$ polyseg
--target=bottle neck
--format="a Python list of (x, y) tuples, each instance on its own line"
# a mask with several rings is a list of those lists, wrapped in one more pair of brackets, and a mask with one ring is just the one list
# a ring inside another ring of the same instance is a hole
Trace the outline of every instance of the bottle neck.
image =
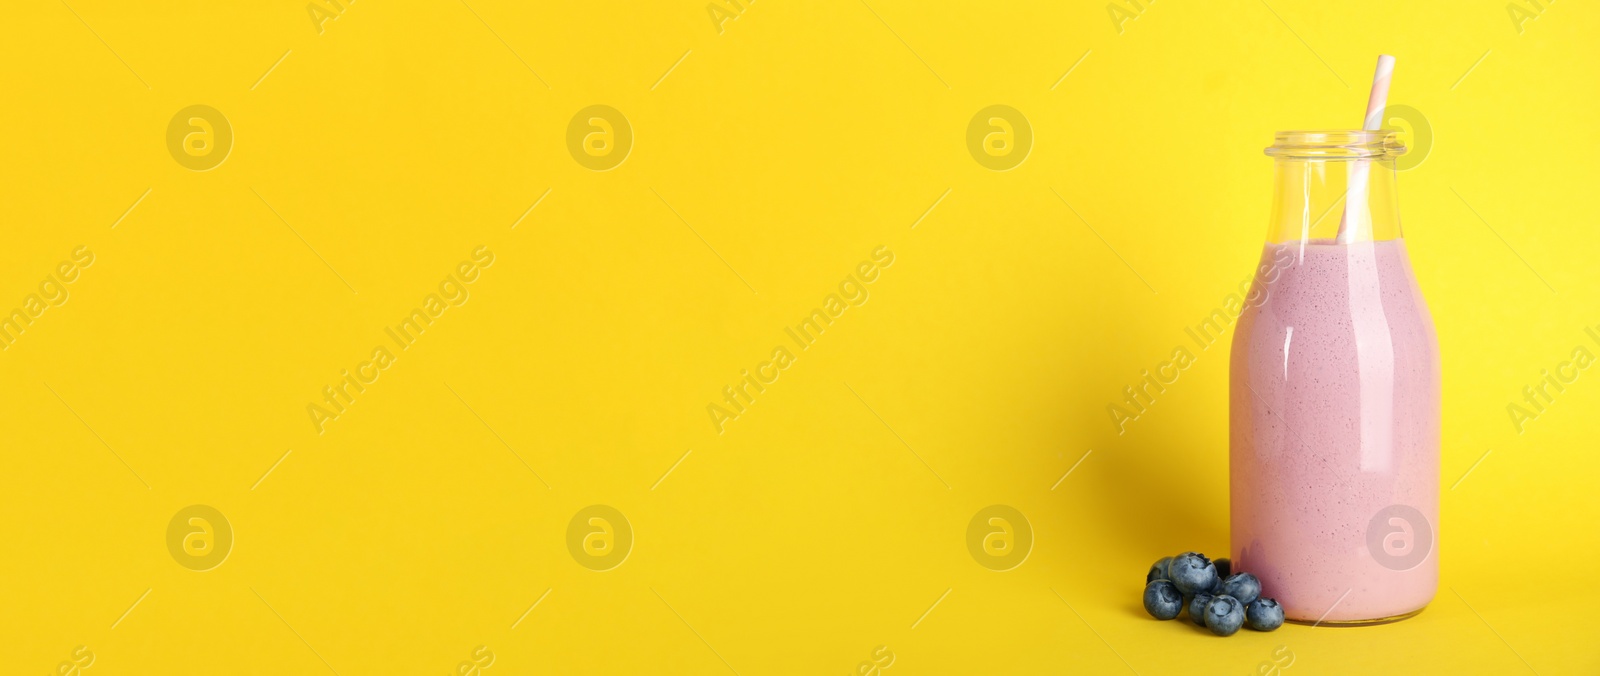
[(1280, 155), (1275, 159), (1275, 187), (1267, 237), (1269, 243), (1320, 241), (1351, 243), (1400, 239), (1401, 232), (1393, 158), (1318, 158)]
[(1406, 152), (1396, 133), (1384, 130), (1278, 131), (1274, 144), (1265, 153), (1275, 159), (1275, 189), (1267, 239), (1271, 243), (1326, 241), (1344, 244), (1400, 239), (1401, 235), (1395, 176), (1395, 158)]

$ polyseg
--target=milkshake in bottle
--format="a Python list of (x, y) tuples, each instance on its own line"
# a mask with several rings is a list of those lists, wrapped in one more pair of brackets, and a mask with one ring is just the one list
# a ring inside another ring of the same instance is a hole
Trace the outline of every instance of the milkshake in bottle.
[(1440, 459), (1440, 363), (1432, 321), (1413, 274), (1400, 226), (1392, 160), (1402, 151), (1392, 133), (1381, 131), (1281, 132), (1267, 153), (1276, 159), (1276, 186), (1271, 223), (1251, 295), (1259, 298), (1242, 313), (1232, 345), (1230, 376), (1231, 553), (1236, 570), (1253, 573), (1261, 580), (1265, 596), (1276, 598), (1291, 621), (1328, 624), (1366, 624), (1401, 619), (1418, 613), (1432, 600), (1438, 581), (1438, 519)]

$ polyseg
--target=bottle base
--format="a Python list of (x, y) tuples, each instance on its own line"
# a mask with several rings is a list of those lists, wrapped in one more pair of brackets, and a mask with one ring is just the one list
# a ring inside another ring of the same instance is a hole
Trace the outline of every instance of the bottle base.
[(1355, 620), (1334, 620), (1312, 621), (1293, 619), (1286, 619), (1287, 622), (1309, 626), (1338, 626), (1345, 627), (1378, 625), (1396, 622), (1411, 618), (1423, 612), (1427, 606), (1402, 614), (1379, 618)]

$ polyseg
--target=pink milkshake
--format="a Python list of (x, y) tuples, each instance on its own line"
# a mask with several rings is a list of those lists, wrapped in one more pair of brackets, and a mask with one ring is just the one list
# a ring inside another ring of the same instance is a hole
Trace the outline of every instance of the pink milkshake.
[(1433, 324), (1410, 269), (1403, 239), (1342, 244), (1319, 240), (1267, 245), (1261, 262), (1278, 268), (1260, 304), (1243, 312), (1233, 342), (1231, 404), (1232, 555), (1237, 569), (1258, 575), (1266, 595), (1277, 598), (1289, 619), (1327, 623), (1380, 621), (1410, 615), (1426, 606), (1436, 590), (1439, 462), (1440, 370)]
[(1277, 159), (1273, 214), (1259, 270), (1233, 339), (1230, 374), (1231, 553), (1235, 570), (1256, 574), (1265, 596), (1278, 599), (1288, 620), (1327, 624), (1360, 624), (1397, 620), (1418, 613), (1432, 600), (1437, 584), (1440, 423), (1440, 364), (1433, 324), (1413, 274), (1401, 233), (1392, 159), (1403, 151), (1392, 134), (1380, 131), (1282, 132), (1267, 153)]

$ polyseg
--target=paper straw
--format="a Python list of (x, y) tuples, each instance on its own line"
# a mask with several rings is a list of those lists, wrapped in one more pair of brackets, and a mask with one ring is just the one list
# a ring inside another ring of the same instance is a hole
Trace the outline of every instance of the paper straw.
[(1364, 120), (1363, 129), (1371, 131), (1380, 129), (1382, 124), (1382, 112), (1385, 107), (1388, 94), (1395, 61), (1395, 57), (1388, 55), (1380, 55), (1377, 64)]
[[(1337, 235), (1337, 241), (1344, 244), (1353, 241), (1359, 233), (1370, 237), (1370, 213), (1367, 208), (1369, 165), (1367, 161), (1358, 160), (1351, 169), (1346, 203)], [(1379, 55), (1362, 127), (1366, 131), (1375, 131), (1381, 129), (1394, 66), (1395, 58), (1389, 55)]]

